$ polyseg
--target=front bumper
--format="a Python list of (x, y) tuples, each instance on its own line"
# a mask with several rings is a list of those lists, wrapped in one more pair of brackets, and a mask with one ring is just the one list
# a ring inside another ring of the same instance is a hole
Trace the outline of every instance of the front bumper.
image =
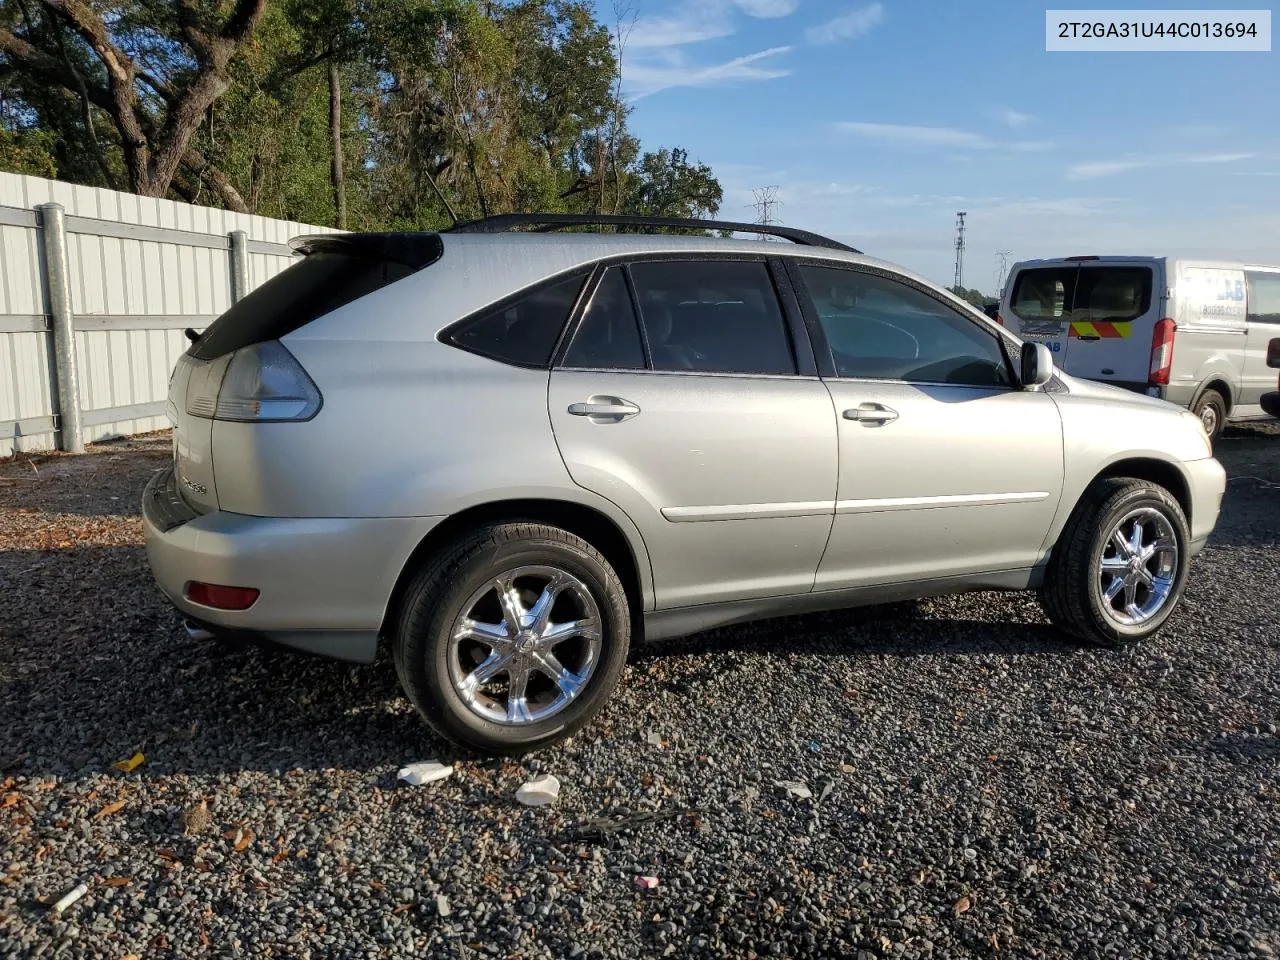
[[(395, 583), (414, 549), (442, 518), (263, 518), (221, 512), (197, 513), (181, 498), (171, 467), (155, 475), (143, 493), (142, 514), (148, 560), (159, 588), (183, 615), (213, 629), (254, 634), (273, 642), (338, 658), (370, 663), (376, 655), (377, 640)], [(185, 587), (192, 581), (259, 589), (260, 595), (250, 608), (240, 611), (219, 610), (188, 601)]]
[(1191, 506), (1190, 524), (1191, 528), (1191, 552), (1193, 556), (1202, 550), (1217, 523), (1226, 486), (1226, 472), (1217, 459), (1210, 457), (1185, 463)]
[(1280, 418), (1280, 391), (1274, 391), (1261, 396), (1260, 403), (1263, 409), (1268, 415), (1275, 417)]

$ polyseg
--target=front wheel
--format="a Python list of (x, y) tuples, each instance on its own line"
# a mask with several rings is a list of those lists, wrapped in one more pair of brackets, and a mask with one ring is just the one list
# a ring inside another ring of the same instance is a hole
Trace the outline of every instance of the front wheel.
[(456, 542), (422, 570), (408, 592), (393, 639), (396, 668), (402, 685), (411, 702), (436, 731), (456, 743), (488, 753), (512, 754), (528, 751), (564, 739), (589, 721), (606, 702), (625, 664), (630, 635), (630, 618), (624, 588), (607, 560), (584, 540), (560, 528), (530, 523), (504, 523), (485, 528)]
[(1064, 631), (1088, 641), (1109, 646), (1121, 646), (1140, 641), (1156, 633), (1172, 613), (1182, 595), (1189, 566), (1189, 529), (1181, 506), (1165, 488), (1138, 479), (1110, 478), (1096, 481), (1081, 498), (1054, 550), (1039, 597), (1050, 619)]

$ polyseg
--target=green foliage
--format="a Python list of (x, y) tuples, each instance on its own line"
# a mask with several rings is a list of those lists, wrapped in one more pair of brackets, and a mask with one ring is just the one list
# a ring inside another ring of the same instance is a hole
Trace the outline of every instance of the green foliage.
[[(210, 206), (226, 203), (228, 182), (255, 214), (322, 224), (336, 223), (337, 211), (330, 162), (335, 149), (341, 154), (348, 227), (355, 229), (419, 229), (446, 226), (453, 220), (506, 212), (640, 213), (669, 216), (715, 216), (723, 193), (712, 171), (677, 148), (645, 152), (627, 128), (628, 107), (619, 97), (617, 48), (587, 0), (268, 0), (265, 11), (230, 63), (228, 87), (207, 111), (191, 143), (210, 167), (180, 170), (171, 192)], [(98, 105), (87, 110), (70, 79), (64, 89), (37, 77), (17, 59), (0, 53), (0, 166), (96, 185), (129, 188), (118, 133)], [(190, 82), (197, 66), (186, 51), (172, 0), (91, 0), (118, 43), (148, 75), (174, 87)], [(105, 85), (103, 68), (81, 38), (49, 17), (27, 24), (21, 8), (45, 9), (39, 4), (0, 0), (0, 26), (19, 32), (64, 30), (59, 39), (78, 74)], [(329, 60), (340, 65), (341, 136), (335, 148), (330, 129)], [(156, 90), (139, 80), (141, 102), (158, 104)], [(209, 1), (209, 17), (215, 17), (220, 4)]]
[(981, 308), (988, 303), (995, 302), (997, 298), (988, 296), (982, 293), (976, 288), (954, 287), (950, 288), (950, 291), (962, 299), (976, 307)]

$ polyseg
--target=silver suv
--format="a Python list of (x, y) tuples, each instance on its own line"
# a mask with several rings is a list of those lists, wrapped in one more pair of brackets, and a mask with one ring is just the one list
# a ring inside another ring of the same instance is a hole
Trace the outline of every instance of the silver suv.
[[(1038, 590), (1049, 618), (1070, 635), (1113, 646), (1150, 637), (1174, 611), (1194, 557), (1214, 528), (1226, 479), (1195, 416), (1166, 402), (1071, 378), (1054, 368), (1047, 348), (1021, 342), (948, 292), (905, 271), (805, 231), (758, 227), (792, 243), (724, 239), (710, 234), (743, 224), (528, 215), (493, 218), (439, 233), (329, 235), (294, 242), (304, 259), (236, 304), (191, 344), (170, 382), (175, 463), (151, 481), (142, 500), (149, 558), (159, 586), (199, 633), (242, 632), (321, 654), (369, 662), (385, 638), (407, 695), (433, 728), (456, 742), (485, 751), (521, 752), (572, 734), (599, 710), (619, 677), (632, 639), (669, 637), (759, 618), (979, 589)], [(549, 233), (553, 228), (588, 225), (601, 232)], [(682, 235), (622, 231), (678, 227)]]

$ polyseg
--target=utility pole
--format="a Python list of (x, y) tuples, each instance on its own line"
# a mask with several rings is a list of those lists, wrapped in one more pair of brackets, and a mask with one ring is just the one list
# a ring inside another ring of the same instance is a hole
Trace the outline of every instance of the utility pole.
[(1002, 296), (1004, 284), (1008, 269), (1008, 262), (1012, 251), (1004, 250), (996, 253), (999, 264), (995, 294), (998, 298)]
[(957, 216), (955, 247), (955, 269), (953, 290), (957, 292), (963, 288), (963, 260), (965, 244), (965, 222), (966, 212), (960, 211)]
[[(771, 185), (753, 190), (753, 195), (755, 199), (753, 206), (756, 211), (755, 223), (766, 226), (778, 222), (773, 215), (773, 209), (781, 204), (777, 199), (777, 194), (780, 188), (776, 185)], [(761, 241), (770, 239), (763, 233), (757, 236)]]

